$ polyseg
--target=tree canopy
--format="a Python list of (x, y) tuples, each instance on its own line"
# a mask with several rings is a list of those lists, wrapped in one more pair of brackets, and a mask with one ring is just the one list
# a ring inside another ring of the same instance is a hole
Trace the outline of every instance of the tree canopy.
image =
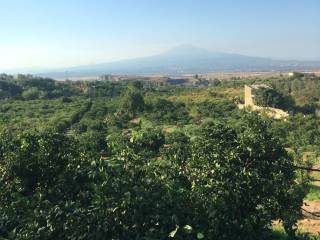
[(171, 134), (166, 145), (163, 133), (151, 129), (132, 135), (119, 135), (107, 139), (109, 157), (106, 159), (88, 154), (88, 149), (79, 147), (79, 143), (74, 138), (52, 132), (29, 133), (14, 135), (6, 131), (1, 133), (0, 164), (1, 173), (0, 198), (0, 236), (11, 239), (99, 239), (103, 238), (118, 239), (166, 239), (170, 237), (177, 239), (255, 239), (262, 236), (267, 236), (271, 221), (280, 218), (285, 222), (288, 230), (292, 229), (300, 213), (301, 195), (295, 194), (299, 189), (295, 176), (292, 159), (268, 129), (268, 123), (254, 115), (245, 115), (242, 120), (242, 124), (236, 128), (219, 123), (208, 123), (202, 126), (199, 135), (193, 140), (182, 134)]

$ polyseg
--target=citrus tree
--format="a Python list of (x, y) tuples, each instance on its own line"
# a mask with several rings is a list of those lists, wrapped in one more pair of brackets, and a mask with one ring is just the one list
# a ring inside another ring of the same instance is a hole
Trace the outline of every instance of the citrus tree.
[(269, 123), (254, 114), (245, 114), (236, 127), (229, 126), (225, 123), (207, 123), (200, 127), (200, 133), (191, 139), (181, 132), (173, 133), (166, 137), (158, 130), (149, 129), (133, 134), (129, 132), (114, 134), (107, 138), (108, 156), (103, 158), (86, 152), (76, 140), (63, 134), (53, 132), (13, 134), (8, 130), (0, 134), (0, 236), (7, 239), (182, 239), (267, 239), (272, 220), (282, 219), (288, 233), (294, 235), (294, 226), (300, 215), (300, 208), (304, 193), (297, 181), (292, 159), (269, 129)]

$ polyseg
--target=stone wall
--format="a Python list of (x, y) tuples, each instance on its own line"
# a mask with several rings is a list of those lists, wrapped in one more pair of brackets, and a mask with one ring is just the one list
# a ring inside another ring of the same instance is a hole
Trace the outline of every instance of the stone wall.
[(270, 117), (277, 119), (279, 119), (284, 118), (289, 116), (289, 113), (284, 111), (280, 109), (269, 107), (264, 107), (258, 106), (254, 104), (254, 90), (252, 87), (245, 85), (245, 102), (244, 104), (240, 104), (238, 105), (239, 109), (243, 109), (245, 108), (250, 109), (254, 111), (258, 111), (259, 112), (264, 113)]
[(254, 106), (253, 96), (251, 95), (253, 95), (252, 92), (252, 88), (246, 85), (245, 86), (245, 104), (243, 105), (248, 106)]

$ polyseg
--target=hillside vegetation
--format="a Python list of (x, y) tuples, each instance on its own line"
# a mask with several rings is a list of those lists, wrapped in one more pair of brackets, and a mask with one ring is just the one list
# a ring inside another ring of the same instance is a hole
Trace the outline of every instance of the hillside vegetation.
[[(49, 79), (21, 75), (17, 77), (3, 74), (0, 78), (0, 235), (2, 239), (203, 239), (262, 239), (291, 238), (312, 239), (317, 237), (297, 230), (297, 223), (303, 216), (302, 206), (304, 199), (319, 200), (319, 188), (311, 182), (318, 176), (304, 170), (317, 166), (320, 142), (320, 119), (317, 113), (320, 97), (320, 79), (313, 76), (297, 74), (291, 77), (249, 80), (238, 79), (210, 82), (206, 88), (196, 88), (137, 81), (110, 82), (106, 81), (84, 82), (59, 82)], [(294, 113), (285, 120), (278, 120), (244, 110), (239, 110), (237, 104), (242, 102), (244, 84), (267, 83), (287, 100), (284, 108)], [(280, 220), (285, 233), (274, 233), (272, 223)]]

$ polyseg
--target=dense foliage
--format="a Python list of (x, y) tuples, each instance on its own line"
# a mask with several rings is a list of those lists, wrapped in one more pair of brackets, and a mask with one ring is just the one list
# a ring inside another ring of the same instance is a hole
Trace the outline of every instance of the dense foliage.
[(278, 93), (275, 89), (269, 88), (261, 88), (257, 90), (255, 90), (254, 95), (255, 95), (254, 100), (255, 100), (255, 104), (259, 106), (268, 107), (280, 108), (282, 103), (283, 103), (283, 99), (282, 95)]
[(184, 103), (178, 102), (172, 102), (172, 101), (161, 98), (155, 98), (150, 101), (147, 110), (145, 114), (147, 118), (156, 123), (174, 124), (178, 122), (182, 124), (187, 124), (190, 119), (189, 114)]
[[(0, 202), (0, 237), (7, 239), (188, 239), (271, 239), (271, 221), (280, 219), (291, 238), (295, 233), (295, 224), (301, 215), (302, 201), (308, 189), (305, 181), (308, 176), (297, 171), (295, 167), (299, 159), (288, 153), (287, 149), (294, 153), (306, 151), (319, 152), (320, 118), (313, 112), (305, 116), (299, 112), (285, 121), (272, 119), (239, 110), (235, 104), (243, 98), (235, 81), (216, 84), (208, 89), (196, 89), (139, 82), (61, 82), (29, 76), (17, 76), (1, 75), (0, 84)], [(273, 87), (285, 98), (290, 96), (299, 103), (298, 91), (287, 94), (281, 82), (303, 81), (295, 78), (284, 78), (277, 82), (273, 79), (266, 79), (266, 83), (274, 82)], [(295, 106), (296, 111), (302, 110), (304, 106)], [(313, 99), (304, 104), (316, 104)], [(318, 81), (304, 78), (307, 81)], [(237, 87), (225, 86), (232, 84)]]
[(27, 100), (55, 98), (65, 96), (78, 95), (82, 92), (80, 90), (75, 88), (71, 83), (59, 82), (53, 80), (48, 78), (35, 77), (31, 75), (19, 75), (15, 78), (12, 76), (4, 74), (0, 74), (0, 99), (5, 99), (18, 98)]
[(110, 155), (107, 159), (89, 156), (86, 150), (79, 152), (79, 143), (73, 139), (53, 132), (35, 133), (28, 133), (16, 136), (6, 132), (1, 135), (1, 193), (0, 197), (1, 209), (1, 235), (10, 239), (95, 239), (105, 237), (112, 239), (165, 239), (170, 236), (176, 239), (213, 238), (226, 239), (254, 239), (267, 233), (271, 220), (281, 218), (291, 227), (300, 213), (299, 207), (302, 200), (295, 192), (298, 187), (294, 182), (295, 176), (291, 159), (275, 138), (268, 132), (266, 123), (254, 116), (244, 116), (242, 126), (237, 130), (221, 124), (211, 124), (203, 126), (200, 134), (192, 142), (185, 136), (179, 134), (169, 138), (168, 145), (164, 145), (164, 137), (162, 133), (150, 129), (131, 136), (120, 135), (116, 139), (109, 138), (108, 146)]

